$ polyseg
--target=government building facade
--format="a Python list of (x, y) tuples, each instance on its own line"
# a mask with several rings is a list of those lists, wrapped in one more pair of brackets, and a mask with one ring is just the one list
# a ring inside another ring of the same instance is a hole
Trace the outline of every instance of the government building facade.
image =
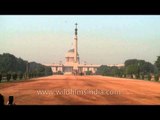
[[(61, 72), (65, 74), (86, 74), (87, 71), (90, 71), (92, 74), (96, 74), (94, 73), (98, 70), (96, 69), (102, 65), (90, 64), (84, 64), (86, 63), (82, 64), (80, 62), (80, 57), (78, 51), (78, 31), (77, 24), (76, 22), (74, 39), (73, 49), (68, 50), (65, 56), (65, 63), (63, 64), (64, 63), (54, 64), (48, 64), (45, 66), (50, 66), (52, 68), (53, 74), (59, 72)], [(122, 65), (118, 65), (116, 66), (121, 66)], [(115, 66), (117, 65), (113, 65)]]

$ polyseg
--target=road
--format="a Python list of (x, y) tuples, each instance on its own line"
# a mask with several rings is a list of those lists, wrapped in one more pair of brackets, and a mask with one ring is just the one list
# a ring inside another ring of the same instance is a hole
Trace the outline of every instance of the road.
[(18, 105), (160, 105), (160, 83), (158, 82), (146, 81), (142, 80), (138, 80), (119, 78), (100, 76), (84, 76), (62, 75), (54, 75), (52, 76), (37, 78), (30, 80), (17, 81), (8, 83), (0, 83), (0, 93), (5, 96), (5, 103), (6, 103), (9, 95), (13, 95), (15, 98), (15, 103)]

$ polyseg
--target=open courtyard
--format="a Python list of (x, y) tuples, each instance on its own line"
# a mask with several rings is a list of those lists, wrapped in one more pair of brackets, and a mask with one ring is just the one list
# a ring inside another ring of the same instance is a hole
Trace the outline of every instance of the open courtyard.
[(160, 83), (151, 81), (141, 80), (129, 79), (112, 77), (100, 76), (84, 76), (64, 75), (54, 75), (46, 77), (36, 78), (28, 80), (19, 81), (15, 81), (0, 83), (0, 93), (4, 95), (5, 99), (5, 103), (7, 103), (8, 96), (12, 95), (14, 97), (16, 105), (160, 105)]

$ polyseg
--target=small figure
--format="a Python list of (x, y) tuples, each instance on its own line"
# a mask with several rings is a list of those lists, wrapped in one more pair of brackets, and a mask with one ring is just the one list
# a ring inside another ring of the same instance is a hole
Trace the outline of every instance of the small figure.
[(15, 105), (14, 100), (14, 96), (9, 96), (9, 101), (8, 99), (7, 105)]
[(4, 104), (4, 97), (1, 93), (0, 95), (0, 106), (3, 106)]

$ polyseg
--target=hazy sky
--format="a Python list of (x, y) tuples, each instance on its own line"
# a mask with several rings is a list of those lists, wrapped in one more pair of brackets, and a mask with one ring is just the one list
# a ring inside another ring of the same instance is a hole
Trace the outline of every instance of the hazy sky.
[(81, 62), (87, 61), (88, 64), (113, 64), (124, 63), (125, 60), (134, 58), (139, 59), (143, 59), (152, 63), (155, 61), (160, 54), (160, 16), (146, 16), (134, 15), (130, 16), (126, 15), (122, 16), (123, 15), (93, 15), (95, 16), (87, 15), (71, 15), (65, 16), (57, 15), (22, 15), (15, 15), (11, 16), (7, 15), (0, 15), (0, 54), (5, 53), (10, 53), (29, 61), (35, 61), (41, 63), (47, 64), (52, 63), (59, 63), (60, 60), (64, 62), (66, 53), (72, 46), (74, 35), (75, 23), (78, 22), (78, 49), (80, 57)]

